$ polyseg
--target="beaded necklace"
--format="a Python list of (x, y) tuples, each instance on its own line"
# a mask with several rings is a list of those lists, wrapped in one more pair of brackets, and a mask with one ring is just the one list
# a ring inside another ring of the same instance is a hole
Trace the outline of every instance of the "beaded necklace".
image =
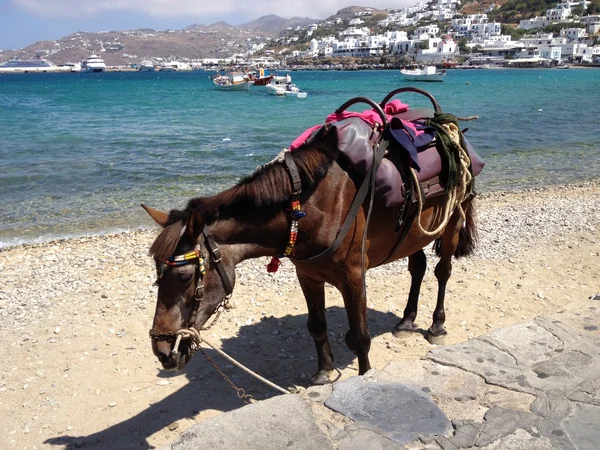
[(280, 257), (286, 257), (293, 256), (298, 233), (298, 221), (307, 214), (301, 210), (300, 201), (298, 200), (292, 200), (290, 209), (287, 211), (290, 222), (290, 230), (288, 243), (282, 255), (273, 257), (267, 266), (267, 272), (272, 273), (276, 272), (281, 264)]

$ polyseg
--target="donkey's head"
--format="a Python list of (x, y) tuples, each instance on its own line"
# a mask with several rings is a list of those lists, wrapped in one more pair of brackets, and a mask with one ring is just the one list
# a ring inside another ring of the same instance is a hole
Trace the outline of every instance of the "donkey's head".
[(142, 205), (148, 214), (164, 229), (151, 246), (150, 252), (155, 259), (157, 274), (158, 296), (154, 319), (150, 333), (153, 351), (165, 369), (181, 369), (190, 359), (199, 337), (198, 331), (232, 292), (235, 279), (234, 265), (230, 258), (223, 254), (204, 225), (201, 215), (196, 212), (172, 210), (169, 214)]

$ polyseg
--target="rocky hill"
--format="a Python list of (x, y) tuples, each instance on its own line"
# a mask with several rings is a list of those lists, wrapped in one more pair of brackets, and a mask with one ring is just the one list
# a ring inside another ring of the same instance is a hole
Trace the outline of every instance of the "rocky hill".
[(324, 20), (329, 21), (333, 20), (337, 18), (341, 19), (345, 21), (353, 18), (359, 13), (370, 12), (372, 16), (381, 15), (387, 15), (388, 11), (370, 7), (356, 6), (350, 6), (341, 9), (335, 14)]
[(138, 63), (142, 60), (151, 58), (176, 59), (222, 58), (246, 51), (254, 45), (267, 41), (289, 27), (304, 26), (319, 19), (301, 18), (286, 19), (272, 15), (262, 17), (252, 22), (237, 26), (232, 26), (224, 22), (220, 22), (208, 25), (194, 24), (179, 30), (166, 30), (160, 31), (149, 29), (122, 31), (90, 32), (80, 31), (54, 41), (41, 41), (19, 50), (9, 51), (0, 51), (0, 62), (13, 58), (29, 59), (39, 54), (57, 64), (77, 62), (93, 53), (100, 55), (109, 66), (124, 65)]
[(312, 23), (316, 23), (322, 21), (319, 19), (315, 19), (294, 17), (290, 19), (283, 19), (276, 15), (266, 15), (268, 16), (263, 16), (256, 20), (246, 24), (238, 25), (237, 27), (245, 30), (266, 33), (270, 33), (275, 35), (279, 34), (287, 29), (294, 29), (297, 27), (303, 27)]

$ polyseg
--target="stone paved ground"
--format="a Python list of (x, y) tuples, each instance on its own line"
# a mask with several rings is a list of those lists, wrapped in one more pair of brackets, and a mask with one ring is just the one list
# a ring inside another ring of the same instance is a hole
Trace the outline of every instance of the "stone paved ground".
[[(222, 441), (210, 440), (210, 449), (231, 448), (231, 435), (239, 448), (250, 449), (280, 448), (301, 449), (336, 449), (343, 450), (384, 449), (485, 449), (532, 449), (597, 450), (600, 439), (600, 356), (600, 303), (592, 299), (584, 309), (565, 311), (495, 331), (488, 335), (455, 345), (438, 347), (417, 363), (393, 362), (380, 371), (371, 371), (363, 377), (353, 377), (330, 386), (308, 388), (301, 396), (280, 396), (206, 421), (191, 428), (168, 448), (178, 449), (205, 448), (207, 436), (223, 436)], [(253, 430), (242, 433), (238, 430)]]

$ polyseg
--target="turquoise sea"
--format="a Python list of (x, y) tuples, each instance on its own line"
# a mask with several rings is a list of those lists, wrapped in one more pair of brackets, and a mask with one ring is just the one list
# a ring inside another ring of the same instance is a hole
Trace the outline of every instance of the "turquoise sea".
[[(326, 116), (347, 100), (356, 96), (367, 96), (379, 102), (391, 89), (411, 85), (430, 90), (445, 111), (460, 116), (479, 115), (480, 120), (463, 123), (470, 141), (487, 163), (478, 183), (478, 191), (510, 190), (597, 179), (600, 175), (600, 69), (498, 69), (492, 70), (450, 70), (444, 83), (409, 83), (402, 80), (398, 71), (322, 71), (290, 72), (294, 82), (309, 95), (304, 99), (270, 97), (263, 87), (252, 87), (250, 92), (225, 92), (215, 90), (206, 72), (0, 75), (0, 248), (26, 242), (41, 242), (61, 237), (99, 234), (151, 226), (150, 220), (139, 206), (141, 202), (163, 209), (184, 206), (189, 198), (222, 190), (270, 159), (308, 127), (323, 122)], [(429, 106), (428, 100), (416, 94), (404, 94), (398, 98), (413, 106)], [(367, 109), (364, 104), (352, 109)]]

